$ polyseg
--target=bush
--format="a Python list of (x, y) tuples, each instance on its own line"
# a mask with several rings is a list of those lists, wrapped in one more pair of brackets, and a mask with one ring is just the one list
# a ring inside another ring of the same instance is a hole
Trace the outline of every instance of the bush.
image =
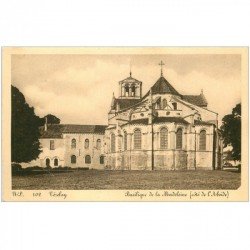
[(11, 166), (12, 172), (17, 172), (22, 170), (22, 166), (21, 165), (16, 163), (12, 163)]
[(89, 167), (78, 167), (77, 170), (89, 170)]
[(241, 172), (241, 164), (239, 164), (237, 165), (238, 171), (240, 174)]
[(64, 171), (71, 170), (71, 167), (69, 167), (65, 166), (65, 167), (60, 166), (58, 167), (53, 168), (53, 171)]
[(39, 166), (31, 166), (26, 168), (25, 167), (24, 171), (32, 171), (43, 170), (43, 168)]

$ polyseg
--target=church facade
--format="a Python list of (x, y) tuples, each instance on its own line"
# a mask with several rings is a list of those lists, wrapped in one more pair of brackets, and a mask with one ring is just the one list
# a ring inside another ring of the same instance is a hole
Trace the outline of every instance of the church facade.
[(202, 91), (199, 95), (181, 95), (166, 79), (161, 72), (161, 76), (144, 96), (142, 96), (142, 82), (132, 77), (131, 71), (129, 77), (119, 82), (119, 97), (113, 97), (108, 115), (108, 125), (51, 125), (47, 124), (42, 128), (40, 141), (42, 148), (42, 152), (36, 162), (43, 167), (49, 166), (54, 167), (62, 166), (75, 167), (83, 167), (97, 169), (124, 170), (158, 170), (203, 169), (212, 170), (221, 168), (222, 160), (222, 144), (218, 128), (218, 114), (208, 109), (208, 103)]
[(105, 133), (105, 139), (107, 146), (105, 153), (106, 159), (106, 167), (112, 169), (145, 170), (164, 169), (168, 170), (183, 169), (217, 169), (221, 167), (221, 152), (222, 148), (218, 130), (218, 114), (212, 111), (207, 108), (208, 103), (202, 91), (199, 95), (182, 95), (166, 80), (162, 74), (146, 95), (142, 97), (142, 83), (134, 78), (131, 75), (119, 83), (120, 95), (118, 98), (113, 97), (108, 119), (108, 126)]

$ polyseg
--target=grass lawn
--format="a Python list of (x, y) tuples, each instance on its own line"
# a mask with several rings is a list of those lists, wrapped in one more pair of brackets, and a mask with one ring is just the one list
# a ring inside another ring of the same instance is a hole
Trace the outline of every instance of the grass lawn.
[(224, 171), (122, 171), (88, 170), (83, 171), (77, 171), (58, 173), (42, 173), (29, 175), (17, 176), (12, 176), (12, 189), (16, 190), (20, 189), (25, 190), (92, 190), (97, 189), (101, 190), (105, 189), (107, 190), (124, 189), (122, 190), (131, 189), (163, 189), (167, 190), (172, 189), (235, 189), (239, 188), (241, 181), (241, 177), (240, 173)]

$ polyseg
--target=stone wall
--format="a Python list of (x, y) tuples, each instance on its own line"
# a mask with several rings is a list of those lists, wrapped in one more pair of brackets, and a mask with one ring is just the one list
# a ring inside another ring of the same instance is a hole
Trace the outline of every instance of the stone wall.
[(173, 163), (174, 165), (173, 156), (173, 151), (171, 150), (163, 150), (159, 151), (155, 151), (154, 154), (154, 168), (157, 170), (169, 170), (173, 169)]
[(208, 169), (213, 170), (213, 167), (212, 162), (213, 164), (212, 157), (213, 156), (212, 152), (206, 151), (201, 151), (196, 153), (196, 169)]
[[(65, 166), (76, 168), (81, 167), (79, 168), (100, 169), (104, 169), (104, 164), (100, 164), (100, 157), (105, 154), (104, 153), (104, 135), (96, 134), (66, 134), (65, 136), (64, 134), (65, 148), (65, 157), (64, 155), (65, 162)], [(71, 143), (72, 139), (76, 139), (76, 148), (71, 148)], [(85, 161), (85, 157), (89, 155), (91, 158), (91, 163), (86, 163)], [(72, 154), (76, 156), (76, 163), (71, 163), (71, 158)], [(99, 150), (97, 147), (97, 139), (101, 140), (101, 146)], [(87, 149), (85, 146), (85, 140), (88, 139), (89, 141), (89, 146)]]
[[(211, 125), (197, 126), (181, 125), (179, 124), (170, 123), (166, 124), (154, 124), (154, 170), (183, 170), (187, 169), (190, 170), (202, 168), (203, 169), (212, 169), (213, 141), (213, 128)], [(108, 157), (106, 164), (109, 169), (140, 170), (152, 170), (152, 158), (151, 154), (152, 140), (151, 125), (145, 125), (125, 126), (119, 127), (118, 125), (107, 132), (106, 137), (107, 147), (105, 152)], [(141, 145), (142, 145), (141, 150), (134, 150), (133, 133), (136, 128), (141, 129), (142, 135)], [(165, 150), (160, 148), (160, 129), (165, 126), (168, 130), (168, 146)], [(199, 135), (200, 131), (205, 129), (207, 134), (206, 141), (206, 151), (199, 151)], [(181, 127), (183, 131), (182, 149), (176, 149), (176, 130)], [(112, 132), (116, 135), (116, 153), (110, 153), (110, 142), (109, 138)], [(127, 150), (124, 150), (123, 131), (126, 131), (127, 135)]]
[[(42, 167), (46, 167), (46, 159), (49, 159), (50, 161), (50, 166), (52, 167), (56, 167), (54, 163), (56, 158), (58, 161), (58, 166), (64, 166), (65, 146), (64, 140), (62, 139), (53, 138), (51, 139), (40, 139), (40, 142), (42, 151), (39, 156), (39, 159), (37, 160), (38, 164), (37, 165)], [(54, 148), (52, 151), (50, 148), (50, 141), (54, 140)]]
[[(105, 164), (100, 164), (100, 157), (103, 156), (105, 157), (104, 150), (104, 135), (98, 134), (67, 134), (60, 138), (46, 138), (40, 139), (41, 147), (42, 151), (40, 154), (38, 159), (26, 164), (22, 164), (23, 167), (35, 166), (46, 167), (46, 159), (50, 159), (50, 166), (53, 167), (65, 167), (65, 166), (73, 168), (77, 168), (104, 169)], [(76, 148), (71, 148), (71, 140), (76, 138)], [(88, 155), (91, 157), (91, 163), (85, 163), (85, 156)], [(76, 156), (76, 164), (71, 163), (71, 158), (72, 154)], [(85, 139), (89, 139), (89, 148), (85, 148), (84, 141), (85, 143)], [(96, 143), (99, 138), (101, 141), (101, 147), (99, 150)], [(52, 139), (54, 142), (54, 149), (50, 149), (50, 142)], [(58, 161), (58, 166), (53, 165), (56, 158)]]

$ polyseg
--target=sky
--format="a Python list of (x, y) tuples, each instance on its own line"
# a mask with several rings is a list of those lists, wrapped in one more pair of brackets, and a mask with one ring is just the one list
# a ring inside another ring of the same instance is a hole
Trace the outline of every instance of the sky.
[(119, 94), (119, 82), (129, 76), (130, 68), (130, 64), (133, 77), (143, 82), (142, 89), (144, 95), (157, 80), (160, 76), (160, 68), (159, 64), (161, 60), (164, 62), (163, 71), (163, 75), (180, 94), (199, 95), (202, 89), (205, 96), (208, 102), (208, 108), (218, 113), (220, 121), (224, 115), (231, 113), (233, 107), (241, 101), (241, 55), (233, 54), (201, 54), (176, 55), (172, 54), (152, 55), (56, 55), (36, 55), (27, 54), (23, 55), (12, 55), (11, 62), (11, 77), (12, 85), (16, 86), (24, 95), (29, 105), (35, 107), (35, 113), (41, 117), (48, 114), (52, 114), (61, 119), (61, 123), (68, 124), (107, 124), (107, 115), (110, 108), (113, 92), (117, 98)]

